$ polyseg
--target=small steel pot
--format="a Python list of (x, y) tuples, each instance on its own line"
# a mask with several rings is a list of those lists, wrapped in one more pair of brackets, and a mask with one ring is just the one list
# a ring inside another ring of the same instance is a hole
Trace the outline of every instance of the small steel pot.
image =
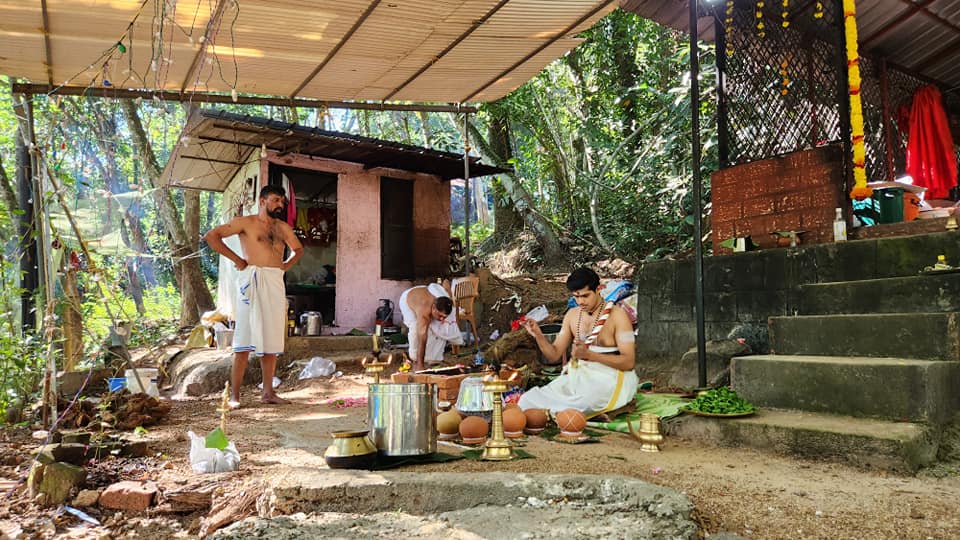
[(324, 454), (324, 459), (330, 468), (357, 469), (367, 469), (374, 463), (378, 450), (368, 436), (369, 430), (335, 431), (331, 433), (333, 441)]

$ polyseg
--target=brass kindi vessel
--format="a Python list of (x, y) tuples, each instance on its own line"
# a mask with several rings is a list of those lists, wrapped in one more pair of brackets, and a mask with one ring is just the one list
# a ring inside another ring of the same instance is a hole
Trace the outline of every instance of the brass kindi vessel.
[(348, 430), (330, 432), (334, 440), (324, 453), (324, 459), (330, 468), (339, 468), (362, 469), (370, 467), (376, 459), (377, 448), (368, 436), (369, 430)]
[(493, 393), (493, 404), (491, 434), (490, 438), (486, 441), (482, 455), (482, 460), (511, 460), (517, 457), (513, 450), (513, 443), (504, 437), (503, 420), (502, 394), (507, 391), (507, 381), (500, 379), (495, 374), (482, 380), (484, 391)]
[(640, 417), (640, 424), (639, 431), (635, 430), (632, 422), (628, 422), (628, 427), (632, 436), (638, 440), (641, 444), (640, 450), (643, 452), (659, 452), (661, 444), (664, 438), (660, 431), (660, 419), (658, 415), (649, 413), (643, 413)]

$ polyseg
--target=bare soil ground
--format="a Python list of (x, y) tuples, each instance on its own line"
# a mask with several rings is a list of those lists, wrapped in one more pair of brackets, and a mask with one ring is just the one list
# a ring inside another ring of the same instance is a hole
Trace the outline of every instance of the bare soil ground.
[[(667, 439), (660, 453), (640, 453), (638, 443), (626, 434), (610, 433), (591, 444), (567, 445), (531, 436), (524, 449), (537, 457), (509, 462), (458, 461), (405, 467), (397, 470), (478, 473), (497, 471), (626, 475), (684, 492), (693, 500), (703, 536), (727, 530), (749, 538), (960, 538), (960, 517), (955, 509), (960, 496), (960, 478), (956, 474), (903, 476), (740, 449), (708, 447), (695, 440)], [(366, 426), (366, 408), (345, 398), (365, 398), (367, 379), (354, 362), (360, 352), (333, 357), (344, 374), (342, 378), (295, 381), (296, 372), (289, 372), (280, 395), (295, 402), (288, 406), (260, 405), (253, 388), (244, 388), (243, 408), (228, 415), (227, 432), (242, 454), (240, 472), (215, 475), (197, 475), (189, 468), (187, 430), (205, 433), (218, 425), (218, 397), (213, 395), (190, 401), (175, 402), (170, 417), (143, 436), (150, 442), (152, 456), (138, 459), (109, 459), (92, 468), (88, 484), (103, 486), (120, 479), (153, 479), (165, 490), (196, 482), (217, 481), (214, 505), (236, 499), (241, 492), (258, 492), (262, 480), (282, 465), (326, 468), (322, 455), (330, 441), (329, 431), (362, 428)], [(183, 515), (155, 511), (127, 515), (96, 508), (84, 509), (105, 526), (91, 527), (55, 510), (37, 507), (20, 488), (4, 494), (0, 500), (0, 528), (9, 533), (20, 531), (28, 538), (171, 538), (196, 536), (208, 511)], [(29, 450), (38, 444), (23, 432), (6, 430), (0, 456), (0, 478), (14, 480), (25, 474)], [(459, 448), (440, 443), (440, 452), (459, 453)]]

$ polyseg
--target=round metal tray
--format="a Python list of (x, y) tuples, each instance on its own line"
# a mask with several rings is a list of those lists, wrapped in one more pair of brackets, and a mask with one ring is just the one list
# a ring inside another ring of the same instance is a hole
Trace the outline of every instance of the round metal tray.
[(683, 412), (689, 414), (706, 417), (727, 418), (732, 418), (745, 417), (753, 415), (757, 412), (755, 410), (747, 412), (733, 413), (711, 413), (698, 411), (688, 410), (684, 409)]

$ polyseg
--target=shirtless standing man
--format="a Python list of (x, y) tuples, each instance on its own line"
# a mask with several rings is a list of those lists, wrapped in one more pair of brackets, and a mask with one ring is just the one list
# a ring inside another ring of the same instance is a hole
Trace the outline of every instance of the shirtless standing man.
[[(263, 380), (262, 403), (284, 404), (289, 402), (278, 397), (273, 387), (277, 356), (283, 353), (286, 322), (285, 288), (282, 275), (303, 255), (303, 246), (289, 225), (280, 219), (286, 203), (285, 191), (279, 186), (268, 185), (262, 188), (259, 195), (259, 214), (238, 217), (209, 231), (203, 238), (213, 250), (233, 261), (239, 272), (239, 292), (235, 316), (236, 322), (233, 344), (234, 357), (231, 376), (231, 407), (239, 407), (240, 389), (251, 351), (260, 356)], [(244, 256), (239, 255), (224, 244), (223, 238), (238, 235)], [(283, 261), (285, 247), (291, 248), (292, 256)]]

